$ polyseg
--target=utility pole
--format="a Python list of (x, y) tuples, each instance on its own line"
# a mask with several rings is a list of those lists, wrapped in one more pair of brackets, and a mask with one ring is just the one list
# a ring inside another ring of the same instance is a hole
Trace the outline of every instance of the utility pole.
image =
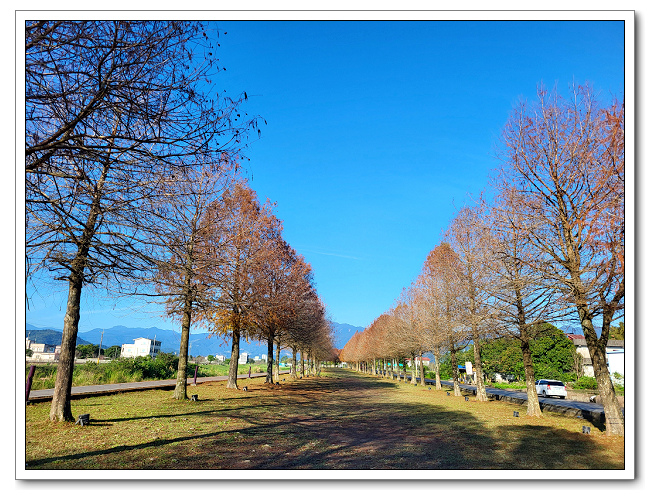
[(102, 329), (102, 333), (100, 339), (99, 349), (98, 354), (98, 365), (101, 358), (101, 346), (102, 348), (103, 339), (104, 329)]

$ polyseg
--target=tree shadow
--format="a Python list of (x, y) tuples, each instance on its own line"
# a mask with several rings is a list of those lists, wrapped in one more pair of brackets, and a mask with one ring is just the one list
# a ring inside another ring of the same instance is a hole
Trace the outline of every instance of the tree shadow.
[[(224, 469), (339, 469), (358, 470), (381, 469), (424, 469), (447, 470), (478, 469), (557, 469), (578, 468), (575, 464), (584, 464), (584, 468), (610, 469), (617, 466), (606, 454), (602, 447), (587, 436), (537, 425), (489, 427), (470, 413), (430, 402), (404, 401), (385, 396), (387, 390), (401, 390), (397, 383), (341, 371), (330, 377), (302, 379), (299, 383), (282, 385), (280, 390), (260, 391), (260, 398), (232, 398), (229, 407), (141, 417), (129, 417), (99, 421), (109, 425), (120, 421), (189, 416), (228, 416), (236, 419), (237, 428), (168, 439), (157, 439), (144, 443), (32, 460), (28, 466), (43, 468), (76, 465), (88, 457), (108, 468), (125, 468), (115, 465), (118, 457), (133, 468), (184, 469)], [(153, 448), (155, 460), (137, 467), (137, 457)]]
[[(513, 468), (518, 464), (525, 464), (525, 468), (532, 469), (564, 469), (571, 468), (575, 469), (576, 457), (580, 457), (582, 468), (587, 469), (605, 469), (622, 468), (600, 453), (600, 448), (589, 435), (580, 434), (563, 429), (555, 429), (543, 426), (528, 425), (524, 427), (512, 426), (506, 426), (501, 429), (517, 436), (515, 443), (510, 450), (510, 461)], [(575, 467), (567, 467), (570, 462)]]

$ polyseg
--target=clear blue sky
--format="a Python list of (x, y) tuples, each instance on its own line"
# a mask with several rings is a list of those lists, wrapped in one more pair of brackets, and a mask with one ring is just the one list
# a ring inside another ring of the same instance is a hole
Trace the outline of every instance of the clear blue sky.
[[(456, 208), (471, 195), (486, 189), (489, 171), (496, 166), (494, 149), (511, 108), (521, 98), (534, 98), (537, 84), (557, 85), (563, 93), (574, 78), (577, 83), (591, 82), (604, 101), (623, 96), (624, 59), (623, 22), (569, 21), (454, 22), (234, 22), (219, 22), (217, 26), (228, 34), (220, 36), (220, 62), (228, 71), (220, 74), (217, 85), (233, 95), (245, 90), (250, 98), (245, 111), (262, 116), (268, 123), (246, 152), (251, 161), (246, 163), (253, 187), (261, 198), (277, 202), (277, 214), (284, 222), (284, 238), (312, 264), (318, 291), (334, 321), (365, 327), (386, 310), (419, 273), (427, 253), (437, 245)], [(142, 306), (134, 313), (129, 303), (105, 301), (87, 294), (82, 303), (80, 331), (117, 325), (152, 326), (180, 330), (150, 307)], [(66, 296), (48, 292), (36, 297), (26, 319), (29, 324), (62, 328)]]

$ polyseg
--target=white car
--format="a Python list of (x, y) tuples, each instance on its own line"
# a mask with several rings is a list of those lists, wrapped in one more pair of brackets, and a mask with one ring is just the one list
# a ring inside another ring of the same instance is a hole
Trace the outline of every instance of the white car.
[(535, 382), (535, 386), (537, 394), (546, 397), (559, 396), (560, 399), (565, 399), (567, 395), (566, 387), (562, 381), (554, 380), (542, 379)]

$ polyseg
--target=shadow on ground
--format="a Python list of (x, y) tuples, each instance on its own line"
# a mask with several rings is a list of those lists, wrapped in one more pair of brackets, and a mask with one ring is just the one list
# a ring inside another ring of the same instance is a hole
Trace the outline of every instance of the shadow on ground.
[[(395, 383), (358, 375), (347, 371), (335, 371), (329, 377), (307, 379), (281, 386), (281, 390), (259, 390), (259, 397), (243, 397), (229, 408), (197, 408), (187, 414), (203, 413), (206, 418), (229, 417), (237, 421), (238, 429), (218, 430), (170, 439), (159, 439), (131, 446), (120, 446), (31, 461), (28, 467), (49, 468), (86, 468), (89, 460), (105, 468), (170, 469), (397, 469), (567, 469), (583, 463), (585, 468), (607, 469), (616, 467), (598, 443), (582, 435), (537, 425), (507, 426), (489, 429), (469, 412), (452, 410), (445, 406), (428, 403), (405, 402), (395, 397), (400, 388)], [(111, 425), (123, 419), (99, 421), (101, 425)], [(143, 460), (141, 456), (150, 457), (153, 448), (156, 457)], [(161, 419), (173, 415), (156, 415)]]

